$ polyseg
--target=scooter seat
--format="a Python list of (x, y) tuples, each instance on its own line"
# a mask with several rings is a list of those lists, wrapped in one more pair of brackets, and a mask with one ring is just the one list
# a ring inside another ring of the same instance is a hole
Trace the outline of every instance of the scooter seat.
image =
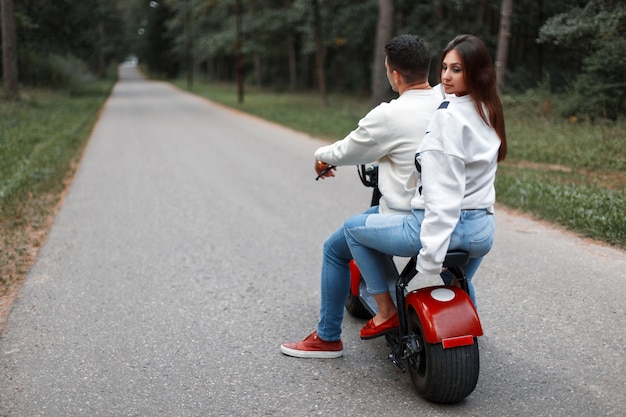
[(467, 264), (470, 258), (467, 252), (456, 250), (448, 251), (444, 260), (443, 265), (445, 268), (461, 267)]

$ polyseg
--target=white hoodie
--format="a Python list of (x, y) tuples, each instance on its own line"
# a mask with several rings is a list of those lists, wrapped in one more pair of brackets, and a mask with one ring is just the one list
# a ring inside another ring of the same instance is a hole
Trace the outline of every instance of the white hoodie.
[(315, 153), (315, 159), (337, 166), (346, 165), (355, 165), (378, 162), (379, 168), (379, 188), (383, 196), (380, 201), (380, 213), (399, 213), (406, 214), (411, 211), (410, 201), (414, 193), (406, 189), (405, 184), (414, 167), (414, 153), (427, 128), (429, 121), (443, 98), (439, 86), (428, 90), (406, 90), (398, 98), (386, 103), (382, 103), (373, 109), (359, 121), (358, 127), (343, 139), (332, 144), (319, 148)]
[(417, 261), (417, 270), (423, 273), (436, 274), (440, 272), (448, 247), (451, 235), (459, 219), (461, 210), (485, 209), (492, 214), (495, 201), (495, 189), (494, 185), (500, 140), (495, 130), (483, 121), (476, 110), (470, 96), (457, 97), (452, 96), (442, 103), (433, 116), (425, 136), (418, 147), (416, 161), (421, 167), (421, 173), (409, 179), (407, 189), (415, 191), (411, 204), (412, 209), (425, 209), (425, 217), (421, 227), (420, 239), (422, 246)]

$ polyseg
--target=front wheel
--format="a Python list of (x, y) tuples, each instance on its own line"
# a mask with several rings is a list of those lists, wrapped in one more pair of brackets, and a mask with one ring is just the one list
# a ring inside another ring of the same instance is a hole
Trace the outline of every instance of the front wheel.
[(476, 388), (479, 372), (479, 352), (477, 339), (474, 337), (474, 343), (470, 345), (444, 349), (441, 343), (429, 344), (424, 341), (422, 326), (415, 311), (410, 310), (408, 314), (408, 332), (410, 336), (415, 337), (422, 349), (408, 358), (408, 368), (413, 383), (418, 393), (428, 401), (439, 403), (455, 403), (465, 398)]

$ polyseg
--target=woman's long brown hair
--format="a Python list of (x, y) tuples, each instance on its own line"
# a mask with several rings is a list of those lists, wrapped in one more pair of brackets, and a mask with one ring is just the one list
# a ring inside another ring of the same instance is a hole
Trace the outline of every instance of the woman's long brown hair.
[(498, 161), (505, 160), (507, 148), (503, 107), (497, 91), (496, 72), (492, 61), (484, 42), (475, 36), (466, 34), (458, 36), (450, 42), (443, 51), (439, 66), (439, 78), (441, 82), (442, 65), (445, 55), (454, 48), (462, 60), (465, 85), (478, 113), (485, 122), (495, 130), (501, 141), (498, 156)]

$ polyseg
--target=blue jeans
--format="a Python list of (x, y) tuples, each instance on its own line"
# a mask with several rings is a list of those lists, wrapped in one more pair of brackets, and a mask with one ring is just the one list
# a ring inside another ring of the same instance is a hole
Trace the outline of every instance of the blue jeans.
[[(341, 329), (344, 313), (344, 306), (350, 290), (350, 273), (349, 266), (352, 256), (346, 240), (343, 226), (328, 237), (323, 246), (323, 255), (321, 273), (321, 294), (320, 317), (317, 328), (318, 336), (325, 341), (336, 341), (341, 339)], [(374, 206), (365, 211), (362, 215), (378, 214), (378, 206)], [(381, 261), (385, 269), (393, 267), (392, 261), (388, 256), (386, 260)]]
[[(421, 224), (424, 218), (424, 210), (414, 210), (411, 215), (385, 214), (362, 214), (351, 217), (343, 224), (350, 251), (357, 264), (371, 294), (382, 294), (389, 290), (384, 274), (387, 260), (389, 255), (409, 257), (418, 253), (421, 248), (420, 237)], [(495, 227), (494, 216), (489, 214), (486, 210), (462, 210), (459, 221), (451, 236), (449, 249), (457, 249), (467, 251), (472, 259), (464, 268), (469, 287), (472, 300), (476, 306), (474, 289), (471, 281), (482, 260), (483, 256), (488, 253), (492, 246)]]

